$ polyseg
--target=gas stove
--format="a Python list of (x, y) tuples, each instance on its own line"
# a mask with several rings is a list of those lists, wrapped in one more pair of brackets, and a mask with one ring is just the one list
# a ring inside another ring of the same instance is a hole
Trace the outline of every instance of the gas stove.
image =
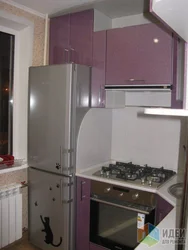
[(108, 179), (120, 180), (123, 181), (136, 184), (137, 185), (149, 186), (150, 187), (157, 188), (162, 184), (172, 177), (172, 176), (176, 174), (175, 172), (171, 170), (165, 169), (163, 167), (159, 168), (154, 168), (147, 165), (142, 166), (134, 164), (131, 162), (127, 163), (117, 162), (114, 164), (109, 164), (109, 166), (102, 166), (100, 170), (94, 173), (93, 175), (96, 176)]

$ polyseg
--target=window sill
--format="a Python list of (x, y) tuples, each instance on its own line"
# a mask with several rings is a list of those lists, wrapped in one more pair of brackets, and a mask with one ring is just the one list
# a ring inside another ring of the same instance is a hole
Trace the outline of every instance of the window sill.
[(2, 174), (12, 172), (17, 171), (28, 168), (28, 164), (24, 164), (24, 165), (17, 167), (8, 168), (0, 170), (0, 174)]

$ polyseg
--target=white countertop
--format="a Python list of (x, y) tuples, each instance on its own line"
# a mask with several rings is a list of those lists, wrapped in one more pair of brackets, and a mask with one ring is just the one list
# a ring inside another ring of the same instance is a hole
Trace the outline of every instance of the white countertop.
[(176, 175), (174, 176), (169, 180), (158, 188), (150, 187), (151, 186), (137, 185), (133, 183), (135, 182), (130, 183), (124, 181), (118, 180), (114, 180), (96, 176), (92, 175), (99, 170), (100, 170), (101, 166), (107, 166), (109, 163), (110, 162), (98, 165), (82, 170), (77, 170), (76, 175), (76, 176), (90, 179), (111, 184), (129, 188), (138, 189), (144, 191), (155, 193), (156, 193), (166, 200), (171, 204), (174, 206), (176, 205), (177, 199), (168, 193), (168, 188), (172, 185), (178, 182), (178, 176)]
[(76, 175), (77, 176), (94, 180), (108, 183), (121, 186), (133, 188), (155, 193), (159, 195), (167, 201), (172, 205), (174, 206), (174, 209), (161, 221), (157, 227), (160, 231), (160, 241), (156, 244), (154, 246), (148, 247), (144, 242), (138, 245), (135, 249), (138, 250), (152, 249), (153, 250), (157, 249), (158, 250), (175, 250), (175, 245), (171, 244), (166, 245), (162, 244), (162, 240), (161, 242), (162, 236), (163, 228), (167, 228), (171, 229), (176, 228), (176, 218), (179, 213), (180, 205), (181, 207), (180, 201), (168, 193), (168, 188), (172, 185), (177, 183), (181, 181), (183, 178), (182, 176), (175, 175), (168, 181), (158, 188), (154, 188), (147, 186), (140, 186), (136, 185), (133, 183), (129, 183), (121, 181), (113, 180), (95, 176), (92, 174), (99, 170), (100, 170), (101, 166), (104, 166), (109, 164), (109, 162), (95, 166), (82, 170), (77, 170)]
[(157, 115), (166, 116), (183, 117), (188, 117), (188, 110), (186, 109), (178, 109), (162, 108), (145, 108), (144, 110), (144, 114), (151, 115)]

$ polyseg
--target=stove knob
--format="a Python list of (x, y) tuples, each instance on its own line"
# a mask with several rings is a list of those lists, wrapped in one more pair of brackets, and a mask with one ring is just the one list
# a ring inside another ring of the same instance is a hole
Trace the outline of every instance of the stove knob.
[(109, 178), (110, 176), (110, 171), (106, 171), (106, 177)]
[(104, 174), (104, 170), (101, 170), (100, 173), (101, 176), (105, 175)]
[(141, 178), (141, 184), (144, 185), (145, 185), (145, 178)]
[(149, 186), (152, 186), (152, 180), (149, 180), (148, 183)]
[(109, 193), (111, 190), (110, 186), (109, 188), (105, 188), (104, 191), (104, 193)]
[(135, 200), (137, 200), (139, 197), (139, 193), (136, 193), (132, 195), (132, 199)]

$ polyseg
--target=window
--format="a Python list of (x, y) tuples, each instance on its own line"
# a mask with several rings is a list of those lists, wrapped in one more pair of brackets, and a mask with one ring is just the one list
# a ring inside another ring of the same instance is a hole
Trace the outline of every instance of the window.
[(0, 32), (0, 48), (1, 46), (0, 53), (0, 153), (1, 155), (8, 154), (12, 154), (12, 135), (13, 107), (13, 76), (14, 54), (14, 36), (3, 32)]

